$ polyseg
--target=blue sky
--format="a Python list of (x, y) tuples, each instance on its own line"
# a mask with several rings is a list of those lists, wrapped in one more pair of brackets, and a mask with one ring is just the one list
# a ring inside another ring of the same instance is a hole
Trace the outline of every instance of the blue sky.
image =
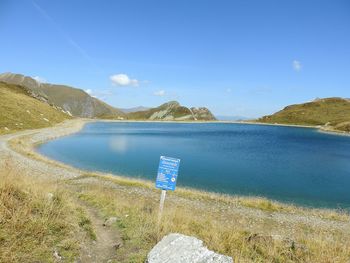
[(289, 104), (303, 102), (319, 97), (341, 96), (350, 98), (350, 1), (301, 1), (277, 1), (172, 0), (81, 1), (0, 0), (0, 72), (13, 72), (42, 78), (48, 82), (65, 84), (84, 89), (114, 106), (124, 108), (136, 106), (155, 106), (170, 100), (176, 100), (187, 106), (208, 106), (216, 115), (238, 115), (256, 117), (274, 112)]

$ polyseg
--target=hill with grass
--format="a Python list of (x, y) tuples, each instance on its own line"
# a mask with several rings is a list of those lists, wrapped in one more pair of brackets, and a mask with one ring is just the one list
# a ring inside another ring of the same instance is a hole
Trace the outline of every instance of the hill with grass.
[(350, 99), (334, 97), (332, 98), (316, 99), (315, 101), (299, 104), (291, 105), (286, 107), (282, 110), (271, 115), (265, 116), (257, 120), (257, 122), (279, 124), (289, 124), (313, 126), (321, 126), (325, 129), (339, 131), (350, 132)]
[(45, 98), (38, 95), (33, 98), (31, 91), (22, 86), (0, 82), (0, 134), (3, 134), (28, 129), (40, 128), (47, 127), (71, 118), (68, 112), (58, 107), (50, 105), (45, 101)]
[(84, 91), (79, 89), (64, 85), (59, 85), (39, 82), (30, 77), (19, 74), (8, 73), (0, 74), (0, 81), (2, 81), (11, 84), (21, 85), (31, 92), (33, 97), (39, 97), (51, 104), (61, 108), (68, 112), (74, 116), (81, 117), (96, 118), (108, 116), (115, 118), (124, 118), (125, 113), (105, 103), (98, 99), (91, 96)]
[(155, 120), (176, 121), (208, 121), (215, 120), (214, 116), (208, 109), (204, 107), (196, 108), (195, 107), (189, 108), (181, 105), (176, 101), (170, 101), (170, 102), (163, 104), (158, 107), (149, 109), (143, 111), (131, 112), (127, 114), (127, 118), (133, 120)]

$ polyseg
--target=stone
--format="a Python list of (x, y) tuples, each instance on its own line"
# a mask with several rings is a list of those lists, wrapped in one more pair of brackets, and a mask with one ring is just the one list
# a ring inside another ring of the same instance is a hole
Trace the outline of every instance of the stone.
[(54, 195), (53, 194), (49, 192), (48, 194), (47, 192), (47, 197), (49, 201), (52, 201), (54, 197)]
[(164, 237), (149, 253), (147, 257), (146, 263), (233, 263), (233, 258), (219, 254), (209, 250), (204, 246), (202, 241), (194, 237), (184, 235), (176, 233), (172, 233)]
[(57, 261), (61, 261), (62, 259), (62, 257), (57, 250), (54, 250), (53, 255), (56, 260)]
[(107, 227), (105, 226), (110, 226), (112, 225), (118, 220), (117, 217), (111, 217), (107, 219), (106, 219), (104, 223), (103, 222), (103, 226)]

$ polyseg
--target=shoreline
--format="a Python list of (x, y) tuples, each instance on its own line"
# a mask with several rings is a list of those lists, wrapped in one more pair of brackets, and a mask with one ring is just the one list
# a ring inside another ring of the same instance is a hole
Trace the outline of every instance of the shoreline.
[(175, 123), (182, 124), (180, 123), (189, 124), (203, 124), (207, 123), (220, 124), (240, 124), (257, 125), (278, 126), (290, 127), (311, 128), (319, 128), (319, 126), (297, 125), (292, 124), (264, 123), (260, 122), (244, 121), (223, 121), (219, 120), (201, 121), (185, 121), (163, 120), (123, 120), (103, 119), (88, 119), (90, 120), (98, 122), (115, 122), (136, 123)]
[[(96, 122), (105, 122), (105, 120), (85, 119), (77, 119), (73, 120), (69, 120), (52, 127), (35, 130), (30, 130), (9, 135), (3, 135), (10, 138), (8, 140), (8, 147), (19, 154), (31, 156), (35, 160), (43, 162), (49, 166), (49, 168), (62, 169), (69, 171), (69, 174), (77, 174), (74, 176), (86, 174), (94, 174), (102, 177), (107, 176), (112, 176), (124, 181), (127, 181), (133, 183), (142, 184), (148, 188), (150, 188), (154, 185), (153, 181), (141, 178), (135, 178), (120, 174), (115, 174), (98, 171), (91, 171), (80, 169), (65, 163), (50, 158), (39, 153), (36, 149), (37, 146), (57, 138), (70, 135), (78, 132), (85, 127), (86, 124)], [(231, 194), (223, 193), (202, 189), (193, 188), (184, 186), (180, 186), (176, 190), (187, 192), (197, 193), (216, 196), (218, 198), (225, 197), (235, 199), (264, 199), (283, 206), (294, 206), (303, 209), (326, 209), (337, 210), (337, 208), (327, 205), (328, 204), (311, 205), (306, 202), (305, 204), (299, 203), (292, 200), (277, 200), (273, 198), (265, 197), (257, 195)], [(118, 120), (112, 122), (124, 122)]]
[(318, 132), (331, 135), (346, 136), (350, 136), (350, 132), (343, 131), (339, 131), (331, 129), (324, 128), (320, 127), (322, 128), (318, 129)]
[(250, 125), (271, 126), (282, 127), (303, 128), (314, 129), (318, 132), (327, 134), (331, 135), (346, 136), (350, 136), (350, 132), (342, 131), (331, 129), (324, 128), (324, 126), (316, 125), (306, 125), (290, 124), (268, 123), (259, 122), (245, 121), (222, 121), (218, 120), (214, 121), (179, 121), (147, 120), (121, 120), (101, 119), (88, 119), (92, 122), (107, 122), (130, 123), (166, 123), (189, 124), (237, 124)]

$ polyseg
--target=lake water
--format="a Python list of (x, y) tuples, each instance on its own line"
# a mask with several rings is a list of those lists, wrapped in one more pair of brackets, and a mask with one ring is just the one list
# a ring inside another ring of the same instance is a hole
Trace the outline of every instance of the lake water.
[(314, 129), (274, 126), (217, 123), (199, 124), (179, 123), (117, 123), (97, 122), (88, 124), (78, 133), (57, 139), (39, 146), (38, 151), (47, 156), (82, 169), (107, 172), (155, 181), (160, 156), (164, 155), (181, 159), (178, 181), (178, 186), (185, 186), (223, 193), (245, 195), (261, 196), (287, 202), (318, 207), (350, 207), (350, 137), (320, 133)]

